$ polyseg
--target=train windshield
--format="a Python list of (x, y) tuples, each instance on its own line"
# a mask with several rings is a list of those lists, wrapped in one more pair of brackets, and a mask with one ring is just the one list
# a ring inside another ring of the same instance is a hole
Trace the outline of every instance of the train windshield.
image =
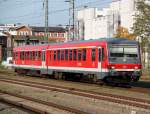
[(110, 47), (109, 50), (109, 59), (110, 63), (137, 63), (141, 62), (139, 60), (138, 48), (137, 46), (133, 46), (129, 45), (131, 46), (125, 45), (126, 46), (122, 45), (123, 46), (119, 45), (114, 45)]

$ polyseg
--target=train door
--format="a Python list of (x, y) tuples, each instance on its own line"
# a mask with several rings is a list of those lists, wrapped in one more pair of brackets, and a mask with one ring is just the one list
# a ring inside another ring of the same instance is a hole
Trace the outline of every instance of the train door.
[(101, 74), (102, 76), (102, 48), (100, 47), (98, 47), (98, 67), (99, 71)]
[(46, 59), (45, 57), (46, 55), (45, 54), (45, 50), (42, 50), (42, 68), (45, 68), (46, 66), (45, 58)]

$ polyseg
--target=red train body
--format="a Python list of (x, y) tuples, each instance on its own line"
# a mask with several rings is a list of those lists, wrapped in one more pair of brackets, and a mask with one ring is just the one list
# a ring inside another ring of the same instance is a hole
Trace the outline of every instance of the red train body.
[(76, 74), (80, 75), (81, 78), (89, 78), (95, 81), (102, 80), (109, 82), (113, 81), (116, 82), (125, 82), (138, 81), (140, 76), (141, 76), (141, 63), (140, 50), (138, 42), (125, 39), (111, 38), (109, 39), (92, 40), (86, 41), (80, 41), (63, 43), (59, 43), (39, 45), (33, 46), (29, 45), (21, 47), (14, 48), (14, 67), (17, 72), (31, 73), (35, 72), (38, 74), (52, 74), (56, 76), (56, 78), (61, 78), (67, 74)]

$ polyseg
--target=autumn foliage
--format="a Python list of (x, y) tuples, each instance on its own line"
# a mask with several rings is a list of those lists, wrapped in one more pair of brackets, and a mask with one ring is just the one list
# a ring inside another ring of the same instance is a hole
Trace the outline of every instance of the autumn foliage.
[(114, 34), (114, 37), (119, 38), (126, 38), (130, 40), (135, 40), (136, 36), (133, 34), (129, 33), (128, 29), (124, 27), (120, 27), (122, 26), (118, 27), (117, 32), (116, 30), (116, 34)]

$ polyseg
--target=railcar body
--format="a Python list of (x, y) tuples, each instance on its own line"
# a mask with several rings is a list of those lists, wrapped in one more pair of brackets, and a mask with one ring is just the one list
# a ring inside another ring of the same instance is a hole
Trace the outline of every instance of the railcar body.
[(103, 80), (109, 82), (125, 82), (138, 81), (140, 76), (141, 76), (141, 65), (140, 50), (138, 42), (125, 39), (112, 38), (106, 39), (93, 40), (85, 41), (81, 41), (62, 43), (47, 44), (43, 45), (31, 46), (27, 46), (14, 48), (14, 67), (17, 72), (22, 72), (26, 73), (31, 72), (35, 72), (38, 74), (52, 74), (57, 78), (62, 78), (67, 74), (78, 74), (81, 78), (85, 78), (85, 77), (93, 80), (94, 81)]

